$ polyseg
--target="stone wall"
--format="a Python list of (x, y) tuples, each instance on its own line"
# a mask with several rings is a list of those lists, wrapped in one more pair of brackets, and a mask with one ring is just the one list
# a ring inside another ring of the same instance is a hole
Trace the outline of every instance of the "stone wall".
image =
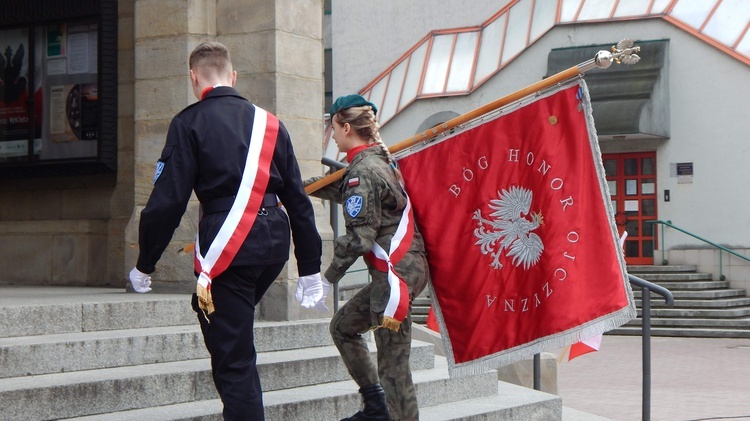
[[(217, 40), (229, 46), (238, 75), (237, 89), (251, 101), (279, 116), (290, 132), (304, 177), (322, 174), (321, 157), (324, 103), (322, 19), (323, 0), (119, 0), (118, 5), (118, 173), (107, 175), (0, 181), (0, 245), (4, 252), (0, 257), (0, 264), (8, 269), (0, 279), (0, 284), (112, 286), (127, 286), (127, 274), (137, 259), (137, 230), (139, 215), (150, 194), (155, 165), (164, 143), (169, 123), (174, 115), (194, 101), (188, 78), (188, 57), (193, 48), (202, 41)], [(193, 290), (192, 257), (176, 251), (194, 241), (198, 203), (193, 200), (154, 274), (154, 291)], [(281, 301), (267, 304), (268, 317), (279, 319), (302, 317), (292, 297), (297, 274), (293, 260), (269, 293)], [(327, 213), (317, 198), (314, 203), (322, 236), (328, 241), (326, 248), (330, 256), (331, 233)]]
[[(131, 268), (137, 257), (137, 229), (140, 212), (148, 201), (155, 164), (162, 149), (170, 121), (175, 114), (194, 101), (188, 78), (188, 55), (198, 43), (210, 40), (222, 42), (229, 48), (238, 77), (236, 87), (239, 92), (256, 104), (277, 115), (289, 130), (304, 178), (323, 173), (319, 161), (322, 154), (323, 90), (322, 1), (220, 0), (136, 0), (134, 10), (134, 104), (133, 191), (134, 201), (131, 217), (126, 229), (123, 275)], [(153, 290), (192, 291), (195, 283), (191, 255), (176, 253), (180, 248), (193, 242), (197, 226), (198, 201), (193, 198), (179, 228), (161, 259), (153, 276)], [(288, 266), (267, 293), (260, 310), (262, 318), (279, 320), (316, 316), (301, 311), (293, 298), (297, 275), (293, 256)], [(324, 237), (330, 242), (331, 236), (327, 215), (320, 201), (314, 200), (319, 226)]]

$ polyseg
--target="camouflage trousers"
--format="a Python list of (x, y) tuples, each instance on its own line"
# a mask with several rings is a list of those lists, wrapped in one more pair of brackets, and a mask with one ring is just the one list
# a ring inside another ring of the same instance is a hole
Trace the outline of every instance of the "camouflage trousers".
[[(392, 420), (413, 421), (419, 419), (418, 401), (412, 379), (409, 359), (411, 350), (411, 301), (425, 289), (429, 276), (428, 267), (423, 253), (408, 253), (403, 259), (413, 260), (410, 270), (408, 274), (401, 274), (409, 288), (410, 296), (409, 311), (398, 332), (378, 327), (381, 323), (384, 310), (382, 294), (387, 294), (389, 290), (385, 273), (370, 269), (372, 281), (347, 302), (333, 317), (330, 326), (330, 333), (351, 376), (361, 388), (379, 382), (385, 391)], [(377, 350), (377, 369), (372, 359), (367, 343), (362, 335), (373, 329), (373, 333)]]

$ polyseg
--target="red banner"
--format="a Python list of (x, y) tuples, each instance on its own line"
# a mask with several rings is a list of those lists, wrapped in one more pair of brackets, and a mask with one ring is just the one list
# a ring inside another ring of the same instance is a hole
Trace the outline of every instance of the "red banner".
[(610, 201), (584, 81), (580, 81), (521, 107), (398, 159), (413, 206), (415, 218), (426, 242), (431, 272), (434, 307), (446, 346), (451, 374), (471, 373), (517, 361), (546, 350), (558, 349), (623, 324), (637, 316), (612, 216)]

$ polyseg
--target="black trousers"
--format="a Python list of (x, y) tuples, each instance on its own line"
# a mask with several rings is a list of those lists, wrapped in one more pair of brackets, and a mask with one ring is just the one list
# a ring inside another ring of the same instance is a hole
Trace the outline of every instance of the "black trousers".
[(266, 266), (246, 266), (230, 267), (212, 281), (211, 290), (215, 311), (206, 317), (197, 305), (197, 295), (193, 295), (193, 307), (197, 313), (205, 343), (211, 357), (212, 373), (215, 385), (223, 404), (223, 416), (225, 420), (264, 421), (264, 413), (261, 384), (257, 368), (257, 356), (254, 344), (254, 310), (263, 295), (282, 270), (285, 263)]

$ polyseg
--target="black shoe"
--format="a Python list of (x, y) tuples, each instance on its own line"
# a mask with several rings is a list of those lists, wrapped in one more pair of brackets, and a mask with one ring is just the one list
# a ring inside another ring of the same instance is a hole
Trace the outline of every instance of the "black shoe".
[(363, 397), (364, 405), (364, 409), (349, 417), (340, 421), (389, 421), (390, 417), (389, 409), (385, 397), (385, 393), (381, 386), (376, 383), (360, 388), (359, 392)]

